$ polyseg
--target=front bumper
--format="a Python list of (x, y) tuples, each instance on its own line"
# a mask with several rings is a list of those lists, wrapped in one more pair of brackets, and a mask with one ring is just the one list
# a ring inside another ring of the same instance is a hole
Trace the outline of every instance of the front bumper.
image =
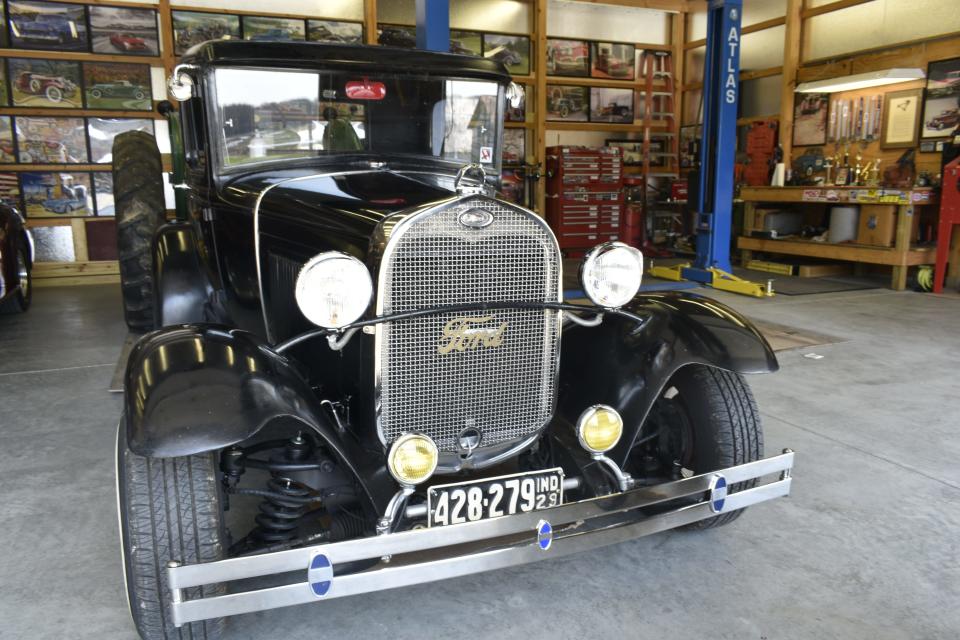
[[(789, 494), (794, 453), (786, 449), (782, 455), (680, 480), (565, 504), (553, 508), (471, 523), (388, 534), (196, 565), (171, 564), (167, 573), (172, 594), (171, 617), (177, 627), (190, 622), (425, 583), (557, 557), (657, 533)], [(204, 598), (185, 599), (185, 591), (203, 585), (301, 571), (304, 581)], [(344, 563), (382, 558), (375, 567), (361, 572), (336, 576), (336, 569)], [(698, 497), (700, 501), (646, 516), (641, 510), (683, 497)], [(746, 490), (726, 495), (726, 486), (776, 473), (777, 479)]]

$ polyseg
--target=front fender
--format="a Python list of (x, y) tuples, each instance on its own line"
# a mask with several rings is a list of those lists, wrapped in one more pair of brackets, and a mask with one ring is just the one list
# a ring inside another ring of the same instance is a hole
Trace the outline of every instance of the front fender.
[(581, 412), (591, 405), (601, 403), (617, 408), (624, 420), (624, 433), (619, 444), (609, 454), (613, 460), (622, 465), (652, 405), (677, 369), (692, 364), (708, 365), (744, 374), (775, 372), (778, 368), (776, 357), (766, 340), (747, 318), (726, 306), (709, 298), (685, 292), (640, 294), (625, 308), (646, 320), (642, 324), (622, 316), (608, 314), (598, 327), (570, 326), (563, 332), (558, 413), (574, 425)]
[(212, 298), (213, 288), (201, 261), (201, 246), (192, 225), (188, 222), (173, 221), (159, 227), (153, 239), (153, 250), (155, 310), (155, 326), (159, 327), (196, 322), (208, 322), (214, 320), (209, 303)]

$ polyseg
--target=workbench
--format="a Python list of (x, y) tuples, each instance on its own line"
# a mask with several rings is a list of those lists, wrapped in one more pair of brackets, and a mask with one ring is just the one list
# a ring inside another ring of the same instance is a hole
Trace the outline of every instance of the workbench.
[(905, 290), (909, 267), (935, 262), (935, 247), (911, 246), (910, 239), (914, 216), (919, 215), (922, 207), (935, 208), (938, 204), (938, 191), (930, 188), (894, 189), (859, 187), (743, 187), (740, 196), (744, 203), (744, 229), (746, 233), (755, 228), (756, 208), (760, 205), (772, 205), (789, 203), (827, 206), (849, 204), (892, 204), (898, 206), (894, 245), (889, 247), (848, 243), (828, 243), (798, 238), (772, 239), (739, 235), (736, 245), (741, 252), (741, 264), (746, 264), (753, 256), (753, 252), (760, 252), (880, 265), (892, 266), (891, 289)]

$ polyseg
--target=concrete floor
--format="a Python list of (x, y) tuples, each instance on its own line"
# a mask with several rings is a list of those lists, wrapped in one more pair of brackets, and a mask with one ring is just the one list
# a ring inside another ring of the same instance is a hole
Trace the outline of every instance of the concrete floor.
[[(753, 317), (836, 336), (846, 342), (780, 354), (781, 372), (750, 379), (764, 417), (768, 454), (789, 446), (797, 451), (793, 497), (753, 508), (732, 526), (704, 533), (671, 532), (564, 559), (435, 584), (233, 618), (231, 638), (342, 638), (598, 638), (871, 639), (954, 639), (960, 634), (960, 403), (957, 392), (960, 299), (888, 290), (759, 300), (717, 295)], [(120, 398), (106, 392), (125, 332), (115, 287), (36, 290), (34, 308), (27, 314), (0, 318), (0, 638), (134, 638), (124, 599), (115, 515), (113, 448)], [(825, 356), (818, 360), (802, 357), (810, 351)]]

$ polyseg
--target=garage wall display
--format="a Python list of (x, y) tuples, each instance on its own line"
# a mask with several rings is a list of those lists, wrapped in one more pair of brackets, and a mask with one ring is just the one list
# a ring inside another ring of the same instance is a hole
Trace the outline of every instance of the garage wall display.
[(525, 36), (508, 35), (483, 33), (483, 55), (487, 58), (491, 58), (504, 64), (509, 72), (514, 75), (530, 75), (530, 38)]
[(451, 30), (450, 36), (451, 40), (450, 45), (450, 52), (459, 54), (479, 56), (482, 55), (482, 32)]
[(548, 75), (579, 77), (586, 77), (590, 75), (590, 44), (586, 41), (580, 40), (558, 39), (548, 38), (546, 48), (546, 71)]
[(5, 8), (1, 2), (0, 5), (0, 46), (5, 48), (9, 46), (9, 42), (7, 28), (7, 22)]
[(633, 89), (603, 88), (594, 87), (590, 89), (590, 122), (599, 122), (631, 123), (634, 119), (634, 93)]
[(597, 78), (624, 80), (633, 80), (635, 76), (635, 63), (636, 49), (633, 44), (629, 44), (605, 42), (592, 42), (591, 47), (591, 76)]
[(547, 120), (560, 121), (588, 121), (589, 96), (588, 87), (561, 85), (547, 85)]
[(604, 144), (609, 147), (619, 147), (621, 150), (621, 157), (625, 166), (641, 166), (643, 163), (643, 141), (639, 140), (619, 139), (607, 139)]
[(50, 49), (66, 51), (88, 51), (88, 46), (86, 9), (84, 5), (25, 0), (10, 0), (7, 4), (9, 13), (10, 35), (10, 45), (16, 48), (31, 49)]
[(793, 146), (822, 145), (826, 143), (827, 135), (827, 121), (830, 93), (805, 93), (795, 95), (793, 139)]
[(922, 89), (912, 89), (903, 91), (885, 93), (885, 103), (883, 113), (883, 125), (881, 141), (880, 145), (882, 149), (915, 147), (918, 142), (918, 128), (920, 116), (920, 104), (922, 97)]
[(358, 22), (323, 20), (309, 19), (307, 23), (307, 37), (308, 41), (341, 43), (350, 44), (363, 44), (363, 24)]
[(503, 136), (502, 158), (503, 164), (521, 164), (525, 162), (526, 155), (525, 150), (525, 135), (526, 133), (524, 129), (505, 129)]
[(13, 134), (11, 117), (7, 116), (0, 116), (0, 162), (7, 163), (16, 162), (16, 158), (15, 149), (13, 141)]
[(82, 99), (80, 89), (80, 62), (37, 59), (11, 58), (8, 61), (8, 74), (14, 106), (27, 107), (82, 108)]
[(129, 131), (144, 131), (154, 135), (154, 121), (150, 119), (125, 119), (87, 118), (87, 126), (91, 163), (106, 164), (112, 162), (112, 147), (115, 136), (122, 132)]
[(399, 25), (378, 24), (378, 39), (377, 41), (379, 45), (406, 48), (416, 48), (416, 35), (414, 27)]
[(244, 15), (242, 21), (243, 39), (255, 41), (302, 41), (306, 39), (305, 21), (301, 19), (253, 16)]
[(946, 136), (960, 124), (960, 58), (931, 62), (928, 67), (923, 109), (923, 119), (922, 138), (937, 138)]
[(97, 214), (99, 216), (115, 216), (113, 189), (113, 177), (112, 172), (97, 172), (93, 174), (95, 203)]
[(16, 128), (17, 152), (19, 162), (27, 164), (58, 164), (85, 163), (89, 162), (84, 118), (37, 117), (25, 117), (19, 116), (15, 118)]
[(172, 11), (172, 17), (175, 47), (175, 54), (179, 56), (192, 46), (206, 40), (217, 39), (239, 39), (241, 35), (240, 17), (236, 15), (230, 15), (188, 11)]
[(156, 56), (160, 54), (156, 11), (151, 9), (103, 6), (90, 6), (88, 9), (93, 53)]
[(20, 187), (27, 216), (31, 218), (49, 218), (89, 216), (94, 214), (90, 174), (85, 172), (26, 172), (20, 174)]
[(18, 174), (10, 172), (2, 172), (0, 175), (0, 203), (22, 209), (18, 176)]
[(118, 63), (92, 63), (84, 62), (83, 69), (86, 103), (88, 108), (99, 109), (138, 110), (152, 110), (152, 95), (150, 77), (150, 69), (149, 65)]

